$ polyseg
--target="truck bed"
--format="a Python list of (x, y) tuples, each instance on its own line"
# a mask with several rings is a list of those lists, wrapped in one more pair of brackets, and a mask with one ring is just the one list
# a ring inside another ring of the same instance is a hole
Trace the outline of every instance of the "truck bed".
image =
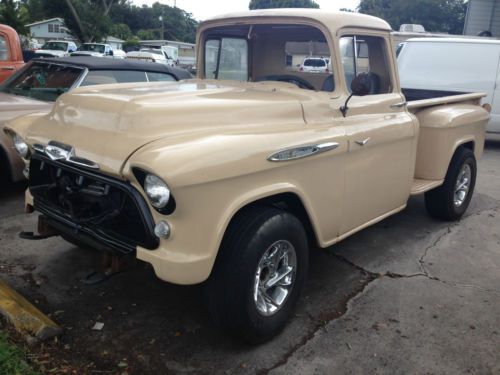
[(425, 107), (461, 102), (476, 102), (473, 104), (479, 104), (480, 99), (487, 95), (484, 93), (472, 93), (449, 91), (434, 90), (403, 88), (401, 89), (408, 103), (408, 110), (413, 112), (422, 108)]

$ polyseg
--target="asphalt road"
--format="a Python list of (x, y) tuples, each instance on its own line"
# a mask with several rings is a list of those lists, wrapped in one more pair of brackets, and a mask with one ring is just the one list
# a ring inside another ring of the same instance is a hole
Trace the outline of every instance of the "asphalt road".
[[(296, 315), (284, 332), (269, 343), (252, 348), (229, 338), (211, 325), (202, 307), (199, 287), (182, 287), (166, 284), (157, 279), (149, 265), (136, 261), (129, 262), (125, 271), (96, 286), (85, 285), (80, 281), (94, 269), (99, 268), (100, 254), (88, 249), (79, 249), (59, 238), (33, 242), (18, 239), (17, 233), (24, 229), (35, 229), (36, 216), (22, 214), (23, 186), (15, 187), (0, 195), (0, 275), (9, 283), (65, 328), (59, 340), (31, 347), (32, 359), (54, 373), (73, 370), (77, 373), (129, 373), (138, 374), (187, 373), (366, 374), (500, 374), (500, 140), (488, 142), (479, 169), (476, 191), (469, 210), (460, 222), (450, 224), (433, 220), (426, 214), (422, 197), (412, 198), (406, 210), (324, 251), (312, 251), (310, 278)], [(105, 323), (102, 331), (91, 330), (96, 322)]]

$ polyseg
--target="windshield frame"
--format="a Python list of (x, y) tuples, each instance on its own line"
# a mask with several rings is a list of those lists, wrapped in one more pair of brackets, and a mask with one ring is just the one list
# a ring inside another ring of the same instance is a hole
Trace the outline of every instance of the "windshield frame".
[(9, 95), (19, 96), (26, 99), (39, 101), (44, 102), (50, 102), (52, 103), (56, 101), (47, 101), (36, 98), (31, 97), (17, 94), (9, 91), (7, 91), (9, 84), (23, 74), (29, 69), (36, 63), (43, 64), (56, 65), (60, 66), (73, 68), (81, 70), (80, 74), (78, 76), (72, 85), (68, 88), (67, 92), (69, 92), (76, 88), (78, 88), (90, 70), (87, 67), (71, 64), (55, 62), (51, 62), (36, 60), (32, 60), (12, 75), (0, 85), (0, 92)]

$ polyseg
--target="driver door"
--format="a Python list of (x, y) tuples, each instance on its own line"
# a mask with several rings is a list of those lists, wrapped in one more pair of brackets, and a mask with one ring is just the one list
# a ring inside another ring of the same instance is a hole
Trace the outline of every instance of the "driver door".
[(371, 89), (368, 95), (362, 97), (353, 96), (349, 103), (349, 108), (343, 121), (348, 143), (345, 173), (344, 216), (341, 225), (340, 236), (345, 235), (377, 220), (394, 211), (404, 207), (408, 198), (413, 176), (416, 125), (404, 106), (404, 98), (395, 84), (394, 70), (389, 53), (389, 39), (381, 35), (350, 35), (340, 38), (345, 81), (348, 86), (353, 78), (361, 73), (370, 76)]

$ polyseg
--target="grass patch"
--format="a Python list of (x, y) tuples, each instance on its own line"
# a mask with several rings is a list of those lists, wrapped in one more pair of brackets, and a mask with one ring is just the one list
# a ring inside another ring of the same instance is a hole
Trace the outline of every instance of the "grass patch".
[(26, 360), (26, 355), (24, 351), (9, 342), (6, 335), (0, 331), (0, 375), (37, 375), (37, 372), (33, 370)]

